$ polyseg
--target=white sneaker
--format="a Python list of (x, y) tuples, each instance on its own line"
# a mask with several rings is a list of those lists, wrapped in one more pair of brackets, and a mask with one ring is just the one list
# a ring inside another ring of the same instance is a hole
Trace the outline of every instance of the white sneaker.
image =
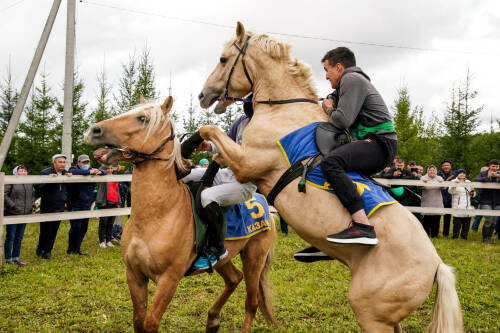
[(114, 246), (111, 241), (108, 241), (106, 244), (107, 247), (114, 247)]
[(99, 244), (100, 248), (106, 248), (106, 243), (104, 242), (102, 242)]

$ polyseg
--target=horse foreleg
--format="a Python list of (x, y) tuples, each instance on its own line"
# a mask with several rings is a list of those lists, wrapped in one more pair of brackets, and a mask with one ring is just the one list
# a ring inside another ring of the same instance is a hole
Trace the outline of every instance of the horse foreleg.
[(216, 270), (221, 276), (224, 280), (225, 284), (223, 292), (219, 296), (208, 312), (208, 316), (206, 326), (206, 333), (214, 333), (218, 331), (219, 327), (219, 315), (223, 307), (240, 282), (243, 278), (242, 272), (237, 269), (231, 261), (223, 266), (217, 268)]
[(144, 331), (149, 333), (150, 332), (157, 332), (160, 324), (161, 318), (172, 298), (175, 292), (182, 275), (176, 274), (169, 275), (166, 271), (159, 279), (157, 285), (156, 291), (154, 295), (152, 304), (149, 312), (144, 322)]
[[(263, 172), (262, 167), (264, 163), (257, 161), (251, 154), (246, 154), (244, 149), (230, 138), (227, 134), (223, 132), (216, 126), (210, 125), (202, 126), (199, 131), (202, 138), (213, 142), (222, 158), (235, 174), (237, 180), (241, 183), (249, 182), (262, 176)], [(253, 158), (248, 158), (249, 155)]]
[(133, 304), (133, 316), (134, 330), (136, 333), (140, 333), (144, 332), (144, 321), (146, 316), (147, 306), (148, 293), (147, 288), (148, 282), (148, 278), (143, 276), (139, 277), (131, 271), (127, 269), (126, 273), (127, 281), (128, 286), (130, 291), (131, 297)]

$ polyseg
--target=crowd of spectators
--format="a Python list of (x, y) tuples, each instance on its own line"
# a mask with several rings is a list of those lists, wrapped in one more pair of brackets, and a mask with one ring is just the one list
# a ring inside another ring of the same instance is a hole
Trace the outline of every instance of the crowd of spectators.
[[(92, 209), (92, 204), (95, 200), (97, 208), (110, 208), (130, 206), (130, 183), (106, 182), (100, 182), (96, 197), (96, 183), (91, 182), (87, 183), (46, 183), (33, 185), (29, 184), (7, 184), (4, 188), (4, 216), (31, 214), (35, 208), (35, 198), (40, 196), (40, 213), (55, 213), (67, 211), (87, 211)], [(116, 172), (118, 165), (103, 165), (99, 169), (90, 167), (90, 159), (88, 155), (80, 155), (77, 160), (77, 164), (66, 170), (66, 156), (62, 154), (52, 155), (52, 165), (39, 173), (51, 177), (70, 177), (74, 175), (82, 175), (82, 176), (111, 174)], [(6, 226), (6, 234), (4, 247), (6, 263), (21, 266), (26, 266), (20, 259), (20, 252), (26, 224), (11, 224)], [(36, 253), (40, 258), (49, 259), (53, 257), (52, 252), (61, 220), (40, 223)], [(88, 255), (81, 251), (81, 246), (88, 229), (89, 218), (70, 219), (67, 255)], [(99, 222), (99, 233), (100, 247), (112, 247), (114, 243), (118, 243), (121, 236), (121, 223), (114, 228), (113, 222), (116, 220), (121, 221), (120, 217), (102, 217)], [(25, 165), (19, 165), (12, 171), (15, 176), (25, 176), (29, 173)]]
[[(475, 189), (469, 186), (443, 186), (442, 181), (471, 182), (467, 179), (468, 173), (465, 169), (453, 170), (451, 161), (442, 161), (440, 169), (433, 165), (428, 166), (425, 175), (423, 166), (419, 165), (414, 161), (409, 161), (406, 167), (404, 160), (396, 156), (392, 164), (384, 169), (380, 174), (381, 178), (420, 180), (434, 186), (394, 186), (389, 193), (404, 206), (415, 206), (439, 208), (474, 209), (474, 205), (486, 210), (500, 210), (500, 189)], [(33, 185), (29, 184), (6, 185), (4, 189), (4, 216), (31, 214), (34, 208), (35, 197), (41, 197), (40, 213), (54, 213), (67, 211), (89, 211), (94, 200), (98, 209), (113, 208), (131, 206), (130, 182), (100, 182), (98, 186), (90, 181), (89, 183), (50, 183)], [(443, 222), (442, 236), (448, 237), (450, 232), (450, 224), (453, 220), (452, 237), (467, 239), (471, 220), (470, 214), (456, 213), (452, 214), (425, 213), (425, 214), (414, 213), (430, 237), (438, 237), (441, 218)], [(88, 155), (80, 155), (77, 160), (77, 164), (66, 170), (66, 155), (57, 154), (52, 157), (52, 165), (41, 171), (41, 175), (52, 177), (70, 177), (74, 175), (103, 175), (116, 173), (118, 165), (103, 165), (99, 169), (90, 167), (90, 159)], [(5, 247), (5, 259), (8, 264), (25, 265), (20, 259), (20, 250), (26, 224), (6, 225)], [(53, 248), (61, 221), (41, 222), (36, 253), (42, 259), (51, 259)], [(99, 218), (99, 244), (101, 248), (112, 247), (121, 240), (121, 219), (114, 216)], [(68, 236), (67, 254), (87, 255), (81, 251), (81, 246), (88, 229), (89, 218), (69, 220), (71, 225)], [(479, 182), (500, 182), (499, 160), (493, 159), (480, 172), (474, 181)], [(492, 244), (492, 236), (495, 229), (500, 240), (500, 217), (492, 216), (485, 216), (482, 231), (483, 242)], [(13, 171), (13, 175), (22, 176), (29, 174), (25, 165), (19, 165)], [(482, 216), (476, 215), (472, 224), (472, 231), (478, 231)], [(206, 168), (209, 162), (203, 158), (196, 167)], [(283, 233), (288, 233), (286, 222), (282, 220), (281, 229)], [(132, 167), (124, 172), (131, 175)]]
[[(392, 164), (381, 172), (380, 177), (390, 179), (399, 179), (420, 180), (434, 186), (396, 186), (391, 189), (391, 195), (404, 206), (416, 206), (437, 208), (474, 209), (474, 203), (482, 209), (491, 210), (500, 210), (500, 189), (475, 189), (469, 186), (446, 186), (439, 184), (444, 181), (463, 182), (471, 182), (467, 179), (468, 171), (464, 169), (453, 170), (451, 161), (446, 160), (442, 161), (440, 169), (433, 165), (427, 166), (427, 173), (424, 175), (424, 168), (411, 160), (405, 168), (405, 160), (396, 156)], [(457, 212), (452, 215), (448, 214), (428, 213), (423, 214), (415, 213), (427, 233), (431, 237), (438, 237), (441, 218), (443, 222), (442, 235), (447, 238), (450, 233), (450, 224), (453, 219), (452, 238), (458, 238), (467, 239), (470, 226), (471, 217), (466, 214)], [(493, 159), (484, 167), (474, 181), (479, 182), (493, 182), (500, 183), (499, 160)], [(495, 227), (500, 240), (500, 217), (486, 216), (482, 231), (482, 238), (484, 243), (492, 243), (492, 237)], [(472, 230), (478, 231), (482, 216), (475, 216)]]

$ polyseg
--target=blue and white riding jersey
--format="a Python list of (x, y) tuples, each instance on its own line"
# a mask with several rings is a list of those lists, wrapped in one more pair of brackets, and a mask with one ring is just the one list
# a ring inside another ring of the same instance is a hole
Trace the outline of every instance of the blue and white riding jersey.
[[(228, 136), (234, 141), (241, 146), (242, 142), (242, 137), (245, 129), (251, 119), (246, 115), (242, 115), (235, 120), (230, 127), (227, 133)], [(211, 142), (210, 143), (212, 147), (212, 152), (217, 153), (218, 153), (218, 151), (215, 145)]]

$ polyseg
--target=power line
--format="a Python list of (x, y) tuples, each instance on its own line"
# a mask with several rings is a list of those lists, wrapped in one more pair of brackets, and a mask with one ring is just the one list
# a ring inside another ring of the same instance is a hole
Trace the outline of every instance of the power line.
[(6, 11), (7, 10), (25, 1), (26, 0), (21, 0), (17, 2), (6, 7), (0, 9), (0, 12)]
[[(342, 40), (329, 38), (286, 33), (269, 31), (265, 31), (265, 33), (290, 37), (304, 39), (316, 40), (347, 44), (388, 48), (401, 49), (416, 51), (437, 52), (450, 53), (483, 55), (496, 56), (500, 56), (500, 53), (486, 52), (476, 52), (456, 50), (437, 49), (416, 47), (369, 42), (356, 41)], [(235, 26), (221, 24), (205, 21), (184, 18), (171, 16), (155, 13), (126, 8), (105, 4), (84, 0), (80, 0), (80, 2), (102, 7), (148, 16), (153, 16), (171, 20), (211, 26), (228, 29), (235, 29)]]

